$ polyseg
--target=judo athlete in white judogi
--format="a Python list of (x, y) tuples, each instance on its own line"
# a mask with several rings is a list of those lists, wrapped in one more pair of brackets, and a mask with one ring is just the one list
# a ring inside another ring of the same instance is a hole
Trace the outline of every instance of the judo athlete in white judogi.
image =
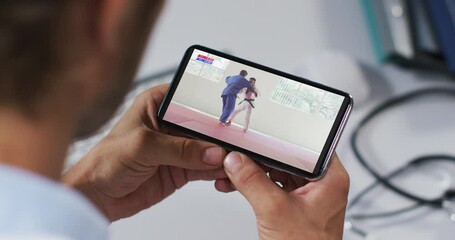
[(256, 83), (256, 79), (254, 78), (250, 78), (249, 81), (253, 87), (254, 91), (254, 92), (251, 91), (246, 88), (243, 89), (244, 95), (244, 99), (239, 103), (237, 107), (228, 118), (227, 125), (230, 125), (232, 121), (236, 116), (239, 112), (246, 111), (245, 116), (245, 118), (243, 130), (245, 133), (248, 131), (252, 109), (256, 107), (255, 106), (254, 102), (256, 97), (258, 97), (259, 93), (259, 92), (255, 84)]

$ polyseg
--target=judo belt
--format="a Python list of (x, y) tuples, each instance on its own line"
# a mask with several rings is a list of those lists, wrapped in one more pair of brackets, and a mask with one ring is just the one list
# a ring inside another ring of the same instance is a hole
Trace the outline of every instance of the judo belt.
[(246, 98), (240, 102), (239, 102), (238, 106), (239, 105), (244, 102), (246, 101), (247, 102), (251, 105), (252, 108), (255, 108), (252, 102), (256, 100), (252, 99), (246, 99)]

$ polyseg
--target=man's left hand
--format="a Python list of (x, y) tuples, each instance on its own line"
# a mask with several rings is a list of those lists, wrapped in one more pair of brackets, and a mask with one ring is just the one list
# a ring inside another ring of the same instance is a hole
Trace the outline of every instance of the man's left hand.
[(130, 108), (106, 137), (98, 144), (79, 162), (63, 176), (62, 181), (66, 184), (79, 190), (84, 194), (112, 221), (128, 217), (161, 201), (190, 181), (199, 180), (212, 180), (228, 178), (222, 167), (222, 162), (226, 154), (225, 150), (213, 144), (178, 136), (169, 131), (161, 129), (156, 118), (156, 113), (169, 85), (161, 85), (145, 92), (138, 96)]

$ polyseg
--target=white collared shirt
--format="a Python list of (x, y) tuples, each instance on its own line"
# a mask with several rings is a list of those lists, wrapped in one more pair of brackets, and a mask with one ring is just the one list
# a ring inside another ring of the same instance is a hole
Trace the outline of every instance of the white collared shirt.
[(15, 168), (0, 164), (0, 240), (6, 239), (23, 240), (33, 239), (46, 240), (105, 240), (109, 238), (108, 229), (109, 223), (94, 205), (77, 191), (66, 187), (41, 176)]

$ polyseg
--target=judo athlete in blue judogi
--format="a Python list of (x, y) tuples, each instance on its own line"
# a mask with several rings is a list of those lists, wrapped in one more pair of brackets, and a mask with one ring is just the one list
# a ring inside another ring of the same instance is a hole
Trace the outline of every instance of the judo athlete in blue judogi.
[(225, 125), (228, 118), (234, 110), (235, 108), (237, 95), (243, 88), (247, 88), (249, 91), (254, 92), (253, 86), (251, 84), (245, 77), (248, 75), (247, 71), (242, 70), (239, 75), (231, 76), (226, 78), (227, 87), (223, 91), (221, 96), (223, 105), (222, 112), (221, 116), (219, 120), (221, 124)]

